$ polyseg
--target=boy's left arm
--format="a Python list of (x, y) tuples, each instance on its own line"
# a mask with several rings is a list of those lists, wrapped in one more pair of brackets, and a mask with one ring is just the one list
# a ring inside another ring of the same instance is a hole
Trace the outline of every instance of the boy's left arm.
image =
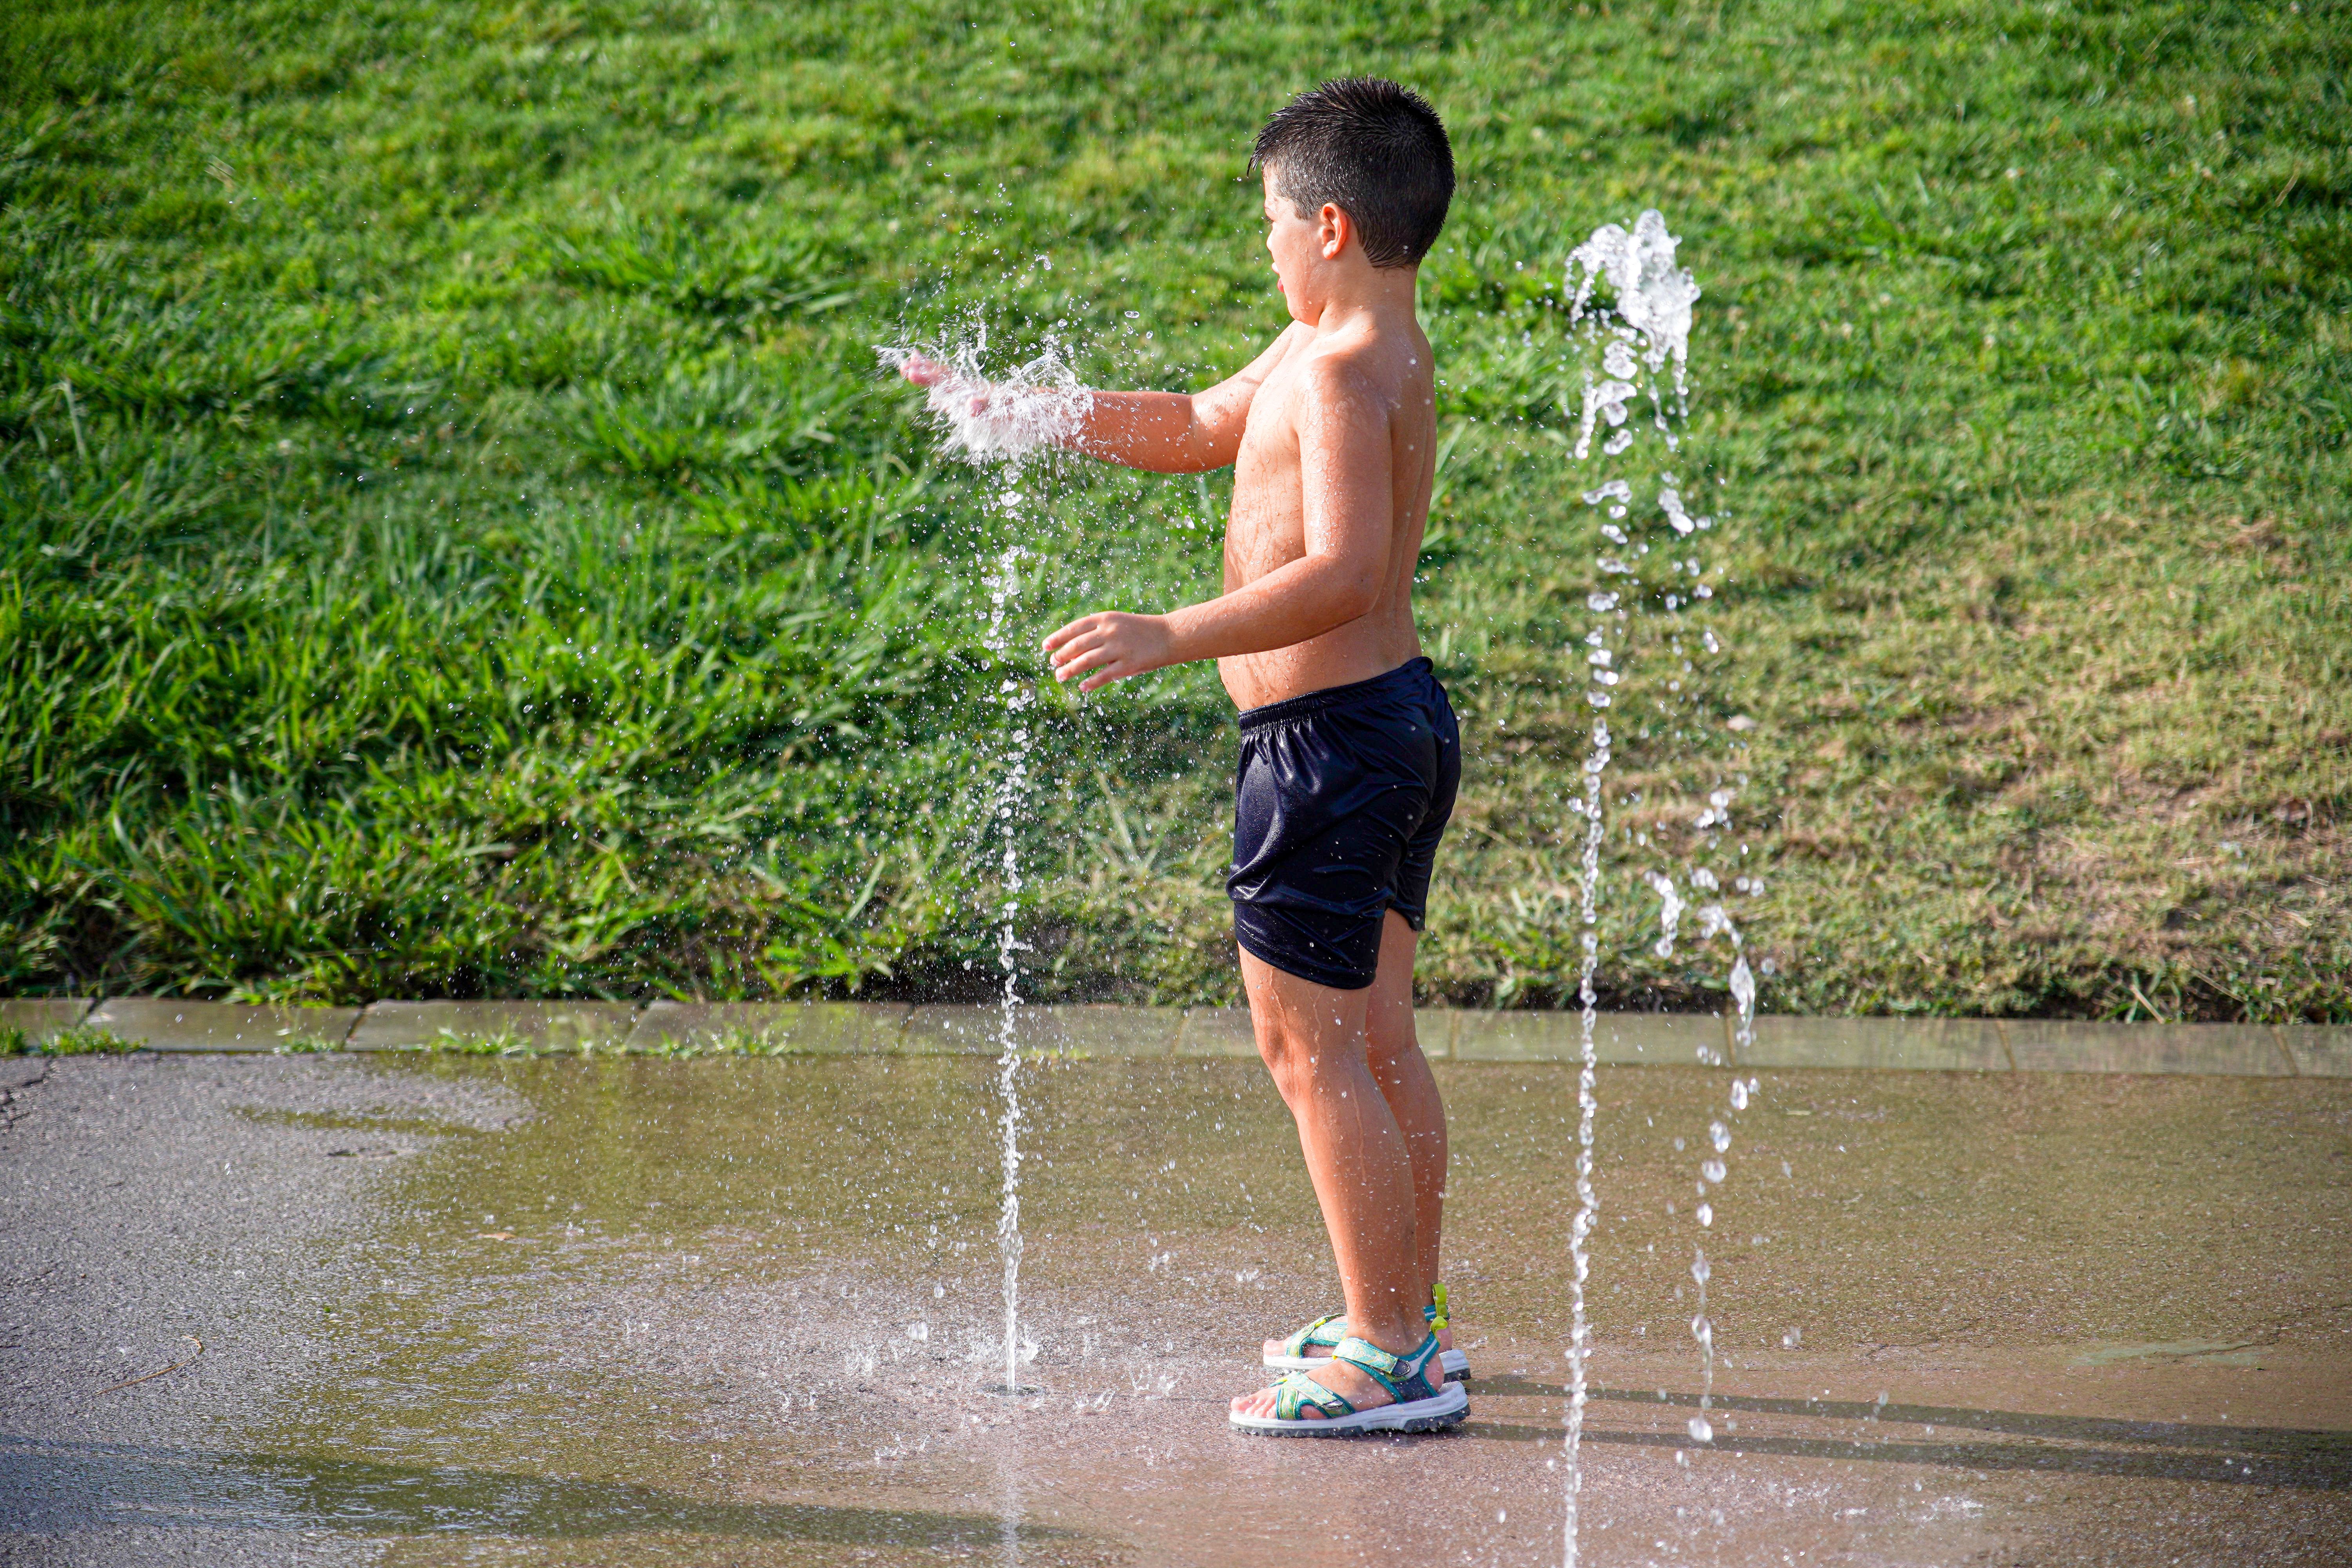
[(1305, 369), (1297, 395), (1297, 432), (1299, 450), (1304, 551), (1301, 556), (1223, 595), (1161, 616), (1102, 611), (1074, 620), (1044, 640), (1058, 681), (1081, 678), (1081, 691), (1173, 664), (1265, 651), (1301, 644), (1374, 609), (1388, 566), (1394, 526), (1391, 454), (1387, 401), (1346, 362), (1324, 359)]
[[(1057, 438), (1064, 446), (1101, 460), (1160, 473), (1201, 473), (1233, 463), (1257, 390), (1297, 341), (1299, 329), (1292, 327), (1280, 335), (1240, 372), (1197, 394), (1089, 389), (1080, 403), (1076, 428)], [(939, 395), (963, 396), (974, 416), (986, 412), (1003, 391), (1022, 391), (963, 378), (954, 367), (912, 353), (898, 366), (907, 380)]]

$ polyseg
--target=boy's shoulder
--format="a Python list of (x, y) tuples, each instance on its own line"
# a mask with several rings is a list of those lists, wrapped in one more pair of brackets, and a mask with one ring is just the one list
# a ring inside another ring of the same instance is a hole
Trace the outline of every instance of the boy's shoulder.
[(1321, 401), (1346, 402), (1368, 398), (1383, 405), (1391, 402), (1418, 369), (1425, 373), (1428, 350), (1420, 333), (1410, 325), (1390, 325), (1313, 338), (1291, 354), (1301, 388), (1307, 396)]

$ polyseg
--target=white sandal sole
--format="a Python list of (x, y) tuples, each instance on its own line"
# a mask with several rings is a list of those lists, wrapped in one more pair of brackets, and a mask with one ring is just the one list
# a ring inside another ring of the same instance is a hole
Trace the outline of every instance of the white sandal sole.
[(1283, 1420), (1273, 1416), (1229, 1415), (1232, 1429), (1242, 1434), (1274, 1436), (1333, 1437), (1375, 1432), (1423, 1433), (1442, 1430), (1460, 1423), (1468, 1414), (1467, 1394), (1458, 1384), (1449, 1383), (1438, 1395), (1429, 1399), (1383, 1405), (1339, 1417)]

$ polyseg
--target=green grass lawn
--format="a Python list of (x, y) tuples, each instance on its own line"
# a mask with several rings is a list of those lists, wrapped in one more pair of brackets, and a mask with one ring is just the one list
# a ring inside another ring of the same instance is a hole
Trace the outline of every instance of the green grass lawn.
[[(1244, 153), (1265, 113), (1324, 76), (1374, 70), (1423, 88), (1452, 124), (1464, 185), (1423, 283), (1450, 444), (1427, 555), (1423, 627), (1469, 734), (1466, 792), (1436, 889), (1421, 984), (1452, 1002), (1555, 1005), (1573, 968), (1584, 609), (1600, 540), (1563, 436), (1580, 361), (1559, 299), (1561, 258), (1596, 224), (1663, 209), (1701, 284), (1686, 482), (1715, 481), (1717, 643), (1664, 710), (1629, 701), (1612, 770), (1601, 977), (1612, 1005), (1719, 1006), (1721, 952), (1653, 952), (1654, 903), (1629, 878), (1675, 840), (1692, 786), (1739, 778), (1736, 837), (1766, 890), (1738, 904), (1773, 1010), (2352, 1019), (2352, 595), (2351, 16), (2343, 5), (1857, 4), (1275, 6), (667, 4), (32, 4), (0, 25), (0, 989), (334, 998), (449, 994), (969, 994), (991, 980), (997, 887), (979, 823), (1008, 741), (998, 690), (1039, 665), (988, 649), (979, 561), (1013, 537), (985, 476), (939, 459), (918, 399), (877, 374), (875, 344), (985, 325), (1008, 355), (1056, 330), (1094, 379), (1182, 387), (1216, 376), (1280, 327)], [(1212, 671), (1190, 670), (1085, 700), (1041, 696), (1024, 924), (1036, 994), (1186, 1001), (1234, 994), (1221, 887), (1233, 730)], [(1036, 475), (1015, 649), (1079, 607), (1157, 607), (1212, 591), (1224, 484), (1112, 474), (1065, 460)], [(1662, 698), (1664, 621), (1633, 622), (1631, 697)]]

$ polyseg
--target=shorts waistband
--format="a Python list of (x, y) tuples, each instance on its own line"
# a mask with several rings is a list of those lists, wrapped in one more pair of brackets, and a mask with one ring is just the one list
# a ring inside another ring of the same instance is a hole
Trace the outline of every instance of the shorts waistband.
[(1237, 719), (1244, 732), (1345, 705), (1377, 700), (1403, 692), (1433, 677), (1433, 662), (1424, 655), (1383, 674), (1357, 682), (1320, 689), (1241, 711)]

